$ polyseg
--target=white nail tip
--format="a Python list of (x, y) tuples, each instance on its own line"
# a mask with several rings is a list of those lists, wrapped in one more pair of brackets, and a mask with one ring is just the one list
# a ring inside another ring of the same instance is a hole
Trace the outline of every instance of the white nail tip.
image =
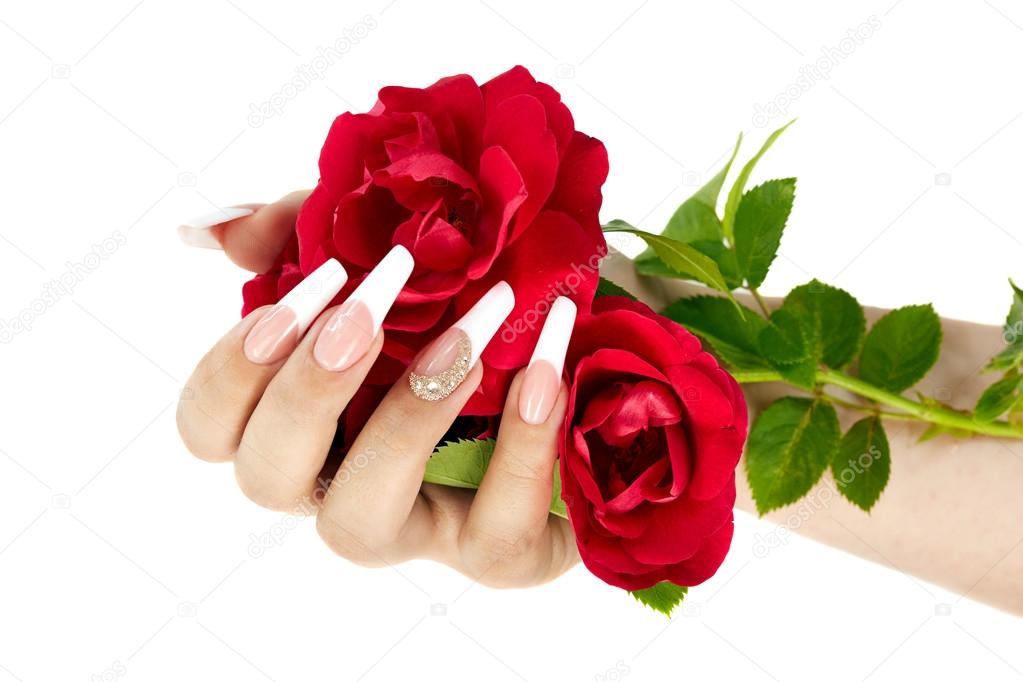
[(544, 360), (552, 365), (556, 373), (560, 377), (564, 364), (564, 360), (572, 333), (577, 312), (576, 304), (567, 297), (558, 297), (552, 305), (539, 336), (529, 363), (530, 366), (537, 361)]
[(312, 272), (280, 300), (279, 304), (290, 308), (296, 313), (299, 335), (305, 332), (309, 326), (344, 286), (348, 278), (346, 271), (336, 259), (329, 259)]
[(514, 308), (515, 300), (513, 289), (503, 280), (494, 286), (467, 312), (453, 326), (462, 330), (469, 338), (471, 345), (471, 353), (468, 366), (472, 367), (501, 325)]
[(213, 212), (192, 218), (178, 226), (178, 233), (182, 242), (189, 246), (202, 248), (221, 249), (221, 245), (209, 229), (220, 224), (253, 214), (254, 210), (246, 208), (222, 208)]
[(392, 305), (411, 275), (415, 265), (412, 255), (405, 247), (399, 245), (392, 248), (388, 253), (367, 275), (347, 300), (360, 300), (367, 306), (373, 320), (374, 327), (371, 334), (375, 336)]

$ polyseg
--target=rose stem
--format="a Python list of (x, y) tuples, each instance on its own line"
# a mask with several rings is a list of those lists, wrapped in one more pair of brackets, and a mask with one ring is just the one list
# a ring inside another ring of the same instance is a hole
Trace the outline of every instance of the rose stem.
[[(878, 403), (901, 410), (907, 414), (896, 416), (885, 413), (880, 416), (890, 418), (913, 419), (936, 424), (950, 428), (1004, 438), (1023, 439), (1023, 432), (1004, 421), (981, 422), (968, 415), (950, 409), (928, 405), (908, 399), (872, 385), (861, 380), (830, 369), (819, 369), (816, 374), (816, 383), (839, 387)], [(786, 383), (779, 373), (769, 370), (729, 370), (739, 383), (754, 383), (777, 382)]]

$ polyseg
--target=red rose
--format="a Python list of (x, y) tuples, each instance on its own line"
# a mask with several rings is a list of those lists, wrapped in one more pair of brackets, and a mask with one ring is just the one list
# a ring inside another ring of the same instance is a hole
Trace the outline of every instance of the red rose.
[(342, 263), (351, 277), (336, 301), (342, 301), (393, 245), (402, 244), (413, 254), (417, 267), (384, 323), (387, 341), (368, 382), (387, 385), (397, 379), (415, 353), (457, 319), (493, 284), (505, 279), (516, 292), (516, 309), (483, 355), (484, 382), (465, 409), (464, 414), (495, 414), (501, 411), (511, 373), (526, 364), (550, 304), (559, 294), (571, 297), (582, 312), (588, 310), (596, 287), (598, 260), (607, 251), (598, 220), (602, 184), (609, 168), (603, 143), (575, 130), (572, 116), (554, 89), (535, 80), (524, 67), (516, 67), (479, 87), (469, 75), (447, 77), (426, 88), (385, 87), (369, 114), (344, 113), (334, 121), (320, 156), (320, 180), (300, 211), (293, 253), (285, 253), (274, 270), (256, 277), (244, 288), (244, 313), (277, 300), (301, 278), (332, 256)]
[(744, 397), (736, 381), (702, 350), (699, 340), (679, 325), (652, 312), (647, 306), (621, 297), (600, 297), (593, 303), (592, 314), (579, 317), (566, 363), (572, 380), (568, 412), (565, 419), (560, 464), (562, 492), (583, 561), (591, 572), (610, 584), (631, 590), (646, 588), (665, 580), (690, 587), (710, 578), (722, 562), (732, 540), (736, 466), (746, 437), (747, 415)]

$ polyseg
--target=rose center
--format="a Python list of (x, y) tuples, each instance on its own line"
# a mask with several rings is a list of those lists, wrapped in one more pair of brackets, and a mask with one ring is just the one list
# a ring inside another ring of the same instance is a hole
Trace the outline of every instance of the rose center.
[(475, 235), (479, 208), (475, 201), (466, 196), (447, 205), (447, 211), (446, 220), (451, 225), (470, 242)]
[[(587, 438), (590, 443), (592, 462), (597, 474), (596, 480), (602, 482), (603, 492), (606, 499), (612, 499), (629, 487), (641, 475), (665, 456), (667, 448), (662, 428), (649, 428), (640, 430), (627, 445), (610, 446), (601, 437)], [(657, 481), (656, 485), (666, 485), (670, 475), (670, 468), (665, 474), (665, 480)]]

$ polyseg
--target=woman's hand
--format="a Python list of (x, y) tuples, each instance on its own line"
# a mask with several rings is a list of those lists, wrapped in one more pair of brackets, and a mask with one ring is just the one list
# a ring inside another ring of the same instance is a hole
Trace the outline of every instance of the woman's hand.
[[(370, 566), (388, 565), (414, 558), (428, 558), (445, 563), (473, 579), (492, 586), (528, 586), (554, 579), (579, 560), (569, 523), (548, 513), (558, 430), (565, 411), (568, 389), (550, 378), (550, 366), (540, 361), (521, 371), (511, 384), (491, 464), (478, 492), (421, 483), (426, 461), (482, 378), (478, 356), (508, 311), (493, 321), (511, 288), (498, 284), (483, 303), (429, 347), (411, 365), (420, 374), (402, 377), (389, 391), (353, 443), (331, 482), (320, 479), (340, 414), (363, 381), (384, 343), (380, 322), (412, 267), (406, 251), (398, 246), (372, 274), (376, 281), (354, 292), (344, 304), (316, 314), (344, 283), (335, 270), (322, 275), (309, 292), (297, 287), (290, 304), (258, 308), (239, 323), (210, 350), (192, 374), (176, 415), (184, 443), (197, 457), (209, 461), (233, 461), (240, 489), (257, 504), (274, 510), (316, 510), (318, 533), (333, 551), (357, 563)], [(295, 193), (272, 205), (249, 205), (253, 213), (213, 225), (214, 216), (181, 229), (187, 243), (222, 247), (236, 264), (256, 271), (268, 268), (292, 229), (304, 193)], [(536, 356), (553, 356), (560, 378), (561, 332), (544, 330)], [(430, 393), (425, 386), (445, 370), (443, 377), (456, 385)]]

